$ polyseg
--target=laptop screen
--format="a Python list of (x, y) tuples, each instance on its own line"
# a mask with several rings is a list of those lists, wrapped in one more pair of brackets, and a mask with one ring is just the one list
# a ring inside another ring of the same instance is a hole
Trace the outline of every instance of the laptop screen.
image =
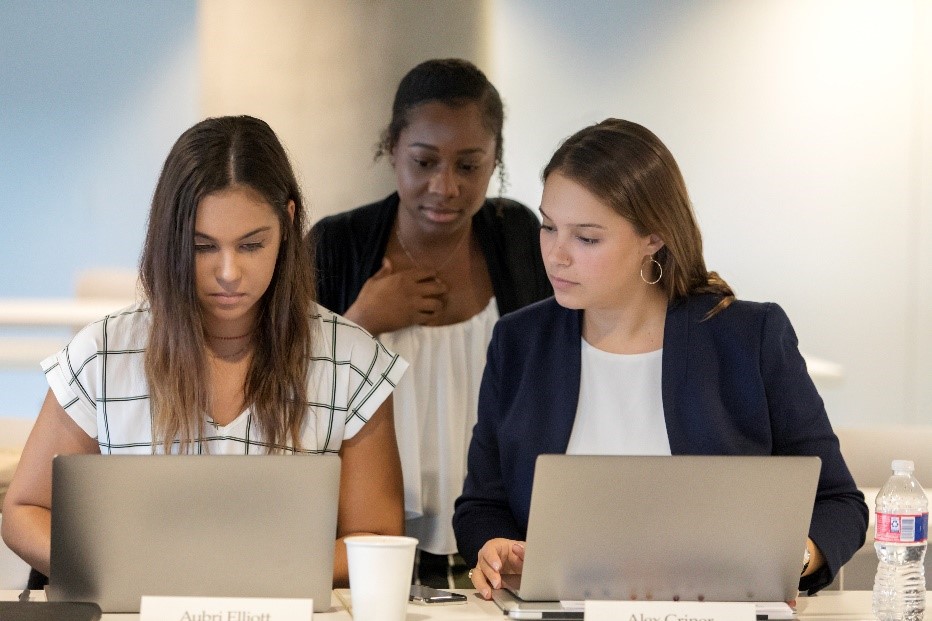
[(538, 458), (532, 494), (523, 574), (517, 595), (524, 600), (639, 599), (733, 601), (785, 601), (795, 598), (820, 469), (818, 457), (722, 456), (611, 456), (543, 455)]
[(138, 612), (141, 595), (271, 597), (313, 598), (315, 612), (330, 608), (339, 485), (340, 459), (335, 456), (297, 455), (232, 456), (226, 455), (166, 456), (76, 455), (56, 457), (53, 463), (52, 530), (49, 599), (96, 602), (105, 612)]

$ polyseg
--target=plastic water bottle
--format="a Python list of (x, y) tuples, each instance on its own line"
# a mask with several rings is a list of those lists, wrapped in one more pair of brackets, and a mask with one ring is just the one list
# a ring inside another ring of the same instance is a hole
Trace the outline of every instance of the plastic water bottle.
[(928, 500), (921, 486), (913, 476), (914, 466), (913, 461), (893, 460), (892, 465), (893, 474), (879, 491), (876, 501), (875, 549), (879, 560), (873, 591), (873, 614), (879, 621), (919, 621), (923, 619), (926, 593), (924, 569), (924, 558), (927, 546), (928, 514)]

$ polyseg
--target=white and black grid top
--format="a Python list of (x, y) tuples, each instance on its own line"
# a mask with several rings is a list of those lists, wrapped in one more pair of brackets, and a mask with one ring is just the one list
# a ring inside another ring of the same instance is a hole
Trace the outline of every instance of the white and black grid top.
[[(148, 303), (138, 303), (114, 313), (82, 329), (64, 349), (42, 361), (41, 365), (51, 388), (58, 401), (69, 415), (89, 436), (97, 439), (101, 453), (152, 453), (152, 425), (148, 386), (144, 369), (144, 356), (151, 320)], [(308, 414), (301, 437), (303, 453), (337, 453), (344, 439), (353, 437), (394, 389), (408, 364), (357, 325), (317, 305), (312, 316), (312, 356), (308, 373)], [(206, 416), (201, 436), (195, 446), (195, 452), (217, 454), (265, 454), (270, 447), (263, 439), (253, 419), (251, 410), (247, 408), (230, 424), (220, 427)], [(293, 446), (286, 446), (285, 451), (296, 452)]]

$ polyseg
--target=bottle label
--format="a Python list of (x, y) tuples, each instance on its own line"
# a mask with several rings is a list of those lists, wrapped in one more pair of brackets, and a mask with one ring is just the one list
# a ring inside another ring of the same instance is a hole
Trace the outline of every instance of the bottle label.
[(927, 541), (928, 529), (928, 513), (916, 514), (889, 514), (877, 512), (876, 517), (875, 541), (898, 543), (921, 543)]

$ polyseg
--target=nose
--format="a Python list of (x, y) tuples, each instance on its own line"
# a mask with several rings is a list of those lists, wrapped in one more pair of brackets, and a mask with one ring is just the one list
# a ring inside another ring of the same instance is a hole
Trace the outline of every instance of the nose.
[(431, 193), (450, 198), (457, 196), (459, 193), (459, 189), (455, 173), (450, 166), (440, 166), (431, 177), (428, 188)]
[(542, 247), (545, 259), (548, 264), (555, 267), (557, 266), (564, 267), (570, 265), (571, 261), (570, 255), (566, 250), (565, 245), (563, 240), (559, 238), (555, 238), (547, 241), (542, 241)]
[(216, 277), (221, 284), (234, 284), (238, 282), (241, 277), (242, 272), (237, 253), (225, 250), (220, 253), (219, 262), (216, 269)]

